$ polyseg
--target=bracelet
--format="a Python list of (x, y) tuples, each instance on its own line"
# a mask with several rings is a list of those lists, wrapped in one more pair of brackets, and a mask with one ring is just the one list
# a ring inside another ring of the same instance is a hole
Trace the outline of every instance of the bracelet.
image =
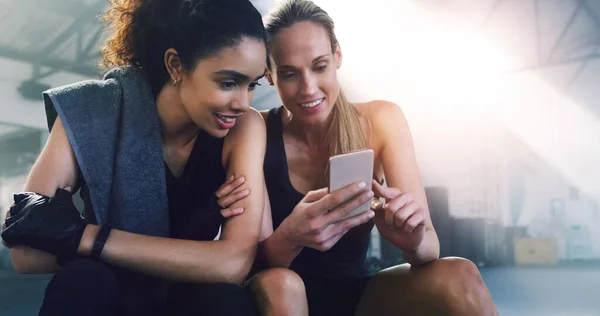
[(99, 260), (105, 244), (112, 229), (113, 228), (109, 225), (103, 225), (100, 230), (95, 240), (91, 253), (90, 258), (94, 260)]

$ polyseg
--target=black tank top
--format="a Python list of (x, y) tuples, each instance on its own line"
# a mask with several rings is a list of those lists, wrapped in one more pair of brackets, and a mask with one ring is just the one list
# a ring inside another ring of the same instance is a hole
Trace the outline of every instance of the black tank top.
[[(373, 221), (368, 222), (349, 231), (345, 236), (340, 239), (336, 245), (326, 252), (321, 252), (311, 248), (305, 247), (290, 265), (290, 269), (296, 271), (300, 276), (353, 277), (366, 276), (368, 272), (366, 261), (366, 256), (370, 239), (370, 232), (374, 226)], [(305, 196), (299, 192), (292, 186), (289, 176), (287, 161), (283, 140), (282, 107), (269, 110), (267, 124), (267, 143), (264, 167), (265, 179), (270, 201), (274, 229), (275, 230)]]
[(221, 208), (217, 203), (215, 192), (225, 181), (226, 172), (222, 164), (222, 157), (223, 139), (214, 137), (202, 130), (197, 137), (185, 167), (180, 177), (175, 178), (165, 163), (171, 237), (176, 238), (195, 240), (211, 240), (215, 238), (224, 219), (220, 213)]

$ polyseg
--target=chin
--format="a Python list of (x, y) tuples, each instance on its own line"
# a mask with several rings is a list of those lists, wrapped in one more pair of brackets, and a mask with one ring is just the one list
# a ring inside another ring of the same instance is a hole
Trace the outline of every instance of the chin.
[(306, 116), (301, 117), (303, 122), (308, 125), (321, 125), (327, 123), (331, 115), (331, 109), (322, 109), (322, 110), (312, 115)]
[(213, 120), (211, 116), (210, 120), (204, 119), (199, 120), (195, 120), (195, 124), (201, 129), (205, 131), (205, 132), (213, 137), (218, 138), (223, 138), (229, 133), (230, 129), (226, 129), (220, 128)]
[(211, 129), (207, 130), (207, 133), (216, 138), (223, 138), (228, 134), (230, 130), (228, 128), (227, 130), (219, 129), (213, 128), (215, 129)]
[(325, 116), (313, 116), (311, 117), (301, 117), (301, 122), (302, 120), (303, 124), (310, 125), (319, 125), (323, 124), (327, 121), (327, 117)]

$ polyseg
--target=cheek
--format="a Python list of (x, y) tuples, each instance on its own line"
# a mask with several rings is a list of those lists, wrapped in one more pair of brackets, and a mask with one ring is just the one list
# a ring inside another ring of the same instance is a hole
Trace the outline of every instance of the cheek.
[(295, 82), (279, 82), (277, 86), (279, 94), (282, 100), (287, 100), (295, 98), (296, 94), (297, 89), (298, 90)]
[(332, 95), (336, 95), (337, 96), (339, 84), (338, 83), (337, 76), (337, 72), (335, 69), (325, 73), (322, 77), (321, 84), (322, 90), (331, 97)]
[(186, 109), (191, 116), (196, 116), (202, 113), (215, 111), (221, 109), (224, 103), (226, 105), (227, 94), (217, 89), (212, 88), (190, 87), (183, 91), (182, 92), (182, 100)]

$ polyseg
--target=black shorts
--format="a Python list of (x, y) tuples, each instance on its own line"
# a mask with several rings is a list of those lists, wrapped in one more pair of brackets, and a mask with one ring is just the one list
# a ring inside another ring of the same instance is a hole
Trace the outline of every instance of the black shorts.
[(245, 289), (237, 285), (226, 283), (169, 283), (131, 271), (89, 259), (77, 259), (61, 267), (47, 286), (42, 306), (39, 313), (40, 316), (98, 315), (103, 316), (108, 315), (135, 316), (139, 315), (150, 316), (175, 315), (179, 316), (186, 315), (252, 316), (257, 315), (254, 304)]
[(310, 316), (333, 315), (339, 316), (354, 315), (355, 311), (370, 278), (369, 276), (348, 278), (320, 277), (307, 277), (303, 277), (305, 285), (307, 296)]

